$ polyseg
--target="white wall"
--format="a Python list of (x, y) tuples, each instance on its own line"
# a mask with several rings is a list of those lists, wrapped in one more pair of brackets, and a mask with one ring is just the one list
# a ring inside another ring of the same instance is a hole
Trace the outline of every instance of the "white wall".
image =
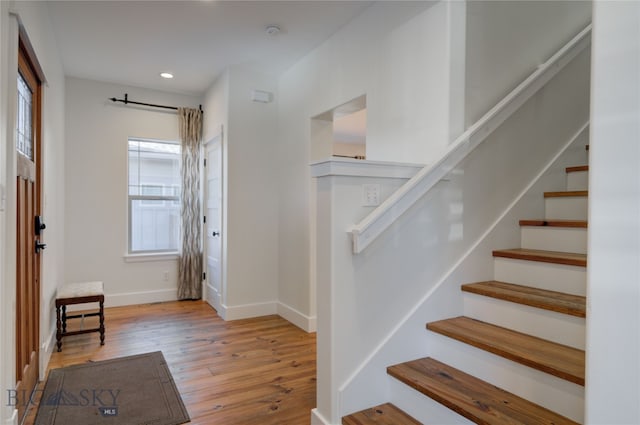
[(588, 305), (586, 393), (587, 403), (586, 424), (640, 424), (640, 319), (640, 75), (640, 3), (596, 1), (594, 5), (592, 84), (589, 202), (589, 230)]
[[(66, 84), (66, 108), (65, 191), (65, 232), (65, 282), (99, 280), (104, 282), (107, 305), (124, 305), (177, 299), (177, 261), (173, 260), (142, 262), (126, 262), (124, 257), (128, 250), (127, 221), (127, 171), (128, 137), (135, 137), (179, 141), (177, 116), (174, 112), (112, 103), (108, 98), (113, 97), (122, 98), (125, 92), (134, 100), (151, 103), (197, 107), (201, 99), (190, 96), (180, 95), (67, 77)], [(164, 271), (169, 272), (169, 281), (163, 281)]]
[(225, 131), (228, 126), (229, 104), (229, 70), (227, 69), (215, 80), (204, 95), (203, 108), (206, 112), (203, 117), (203, 141), (205, 142), (218, 135), (220, 128), (224, 127)]
[[(17, 25), (14, 17), (9, 15), (9, 10), (18, 13), (47, 80), (43, 90), (42, 120), (43, 160), (43, 216), (47, 225), (43, 240), (48, 246), (42, 258), (40, 342), (47, 346), (40, 354), (40, 369), (41, 377), (51, 353), (51, 340), (55, 325), (53, 303), (56, 288), (63, 279), (64, 239), (64, 148), (65, 80), (46, 6), (38, 2), (4, 2), (0, 3), (0, 81), (1, 85), (0, 96), (0, 184), (6, 188), (6, 211), (0, 211), (0, 238), (3, 242), (0, 252), (0, 285), (3, 289), (0, 306), (0, 327), (2, 331), (2, 349), (0, 353), (1, 376), (0, 381), (3, 391), (12, 388), (15, 384), (15, 252), (15, 164), (14, 113), (17, 64)], [(13, 415), (13, 408), (2, 403), (0, 409), (0, 420), (4, 421)]]
[[(244, 67), (236, 66), (229, 69), (212, 84), (205, 97), (205, 106), (213, 112), (205, 114), (205, 141), (214, 136), (220, 125), (224, 125), (223, 156), (223, 283), (222, 316), (227, 320), (277, 313), (279, 308), (278, 299), (278, 194), (279, 160), (276, 145), (277, 117), (277, 87), (275, 78), (252, 71)], [(250, 96), (253, 89), (270, 92), (275, 96), (271, 103), (252, 102)]]
[(277, 301), (278, 273), (278, 191), (277, 178), (279, 174), (276, 144), (277, 118), (277, 97), (272, 103), (259, 103), (250, 101), (251, 90), (256, 89), (276, 93), (277, 88), (275, 78), (237, 67), (230, 69), (229, 86), (229, 115), (227, 160), (228, 164), (226, 176), (228, 191), (227, 220), (227, 302), (229, 307), (255, 306), (257, 314), (262, 305), (267, 309)]
[(279, 79), (278, 138), (281, 170), (280, 191), (280, 271), (279, 300), (308, 315), (313, 315), (315, 301), (314, 284), (310, 269), (310, 253), (315, 242), (309, 229), (314, 226), (310, 205), (314, 205), (315, 194), (307, 165), (310, 158), (311, 118), (365, 94), (367, 98), (367, 132), (366, 155), (368, 160), (378, 160), (420, 163), (432, 161), (449, 141), (450, 117), (447, 109), (449, 94), (448, 77), (449, 59), (446, 47), (449, 34), (446, 23), (451, 11), (449, 2), (381, 2), (372, 6), (286, 72)]
[(465, 121), (467, 126), (473, 124), (510, 91), (588, 24), (591, 16), (591, 1), (477, 1), (467, 1), (466, 58), (466, 102)]

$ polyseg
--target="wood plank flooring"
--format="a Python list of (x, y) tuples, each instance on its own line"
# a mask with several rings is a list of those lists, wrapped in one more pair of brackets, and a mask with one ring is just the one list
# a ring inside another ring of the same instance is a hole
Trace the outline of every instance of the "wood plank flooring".
[[(185, 301), (111, 308), (105, 310), (106, 339), (104, 346), (100, 346), (98, 333), (64, 337), (61, 353), (54, 351), (47, 370), (92, 361), (96, 361), (154, 351), (162, 351), (194, 425), (310, 424), (310, 411), (316, 406), (316, 336), (303, 331), (278, 316), (224, 322), (209, 305), (201, 301)], [(33, 425), (37, 408), (33, 406), (26, 417), (25, 425)], [(79, 320), (69, 321), (69, 330), (79, 325)], [(92, 326), (94, 318), (86, 318), (84, 327)], [(44, 383), (39, 383), (39, 389), (44, 389)]]

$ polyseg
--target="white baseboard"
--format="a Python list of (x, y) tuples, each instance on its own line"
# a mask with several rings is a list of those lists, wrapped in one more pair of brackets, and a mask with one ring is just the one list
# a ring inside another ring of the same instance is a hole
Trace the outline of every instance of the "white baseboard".
[(311, 425), (332, 425), (330, 421), (326, 420), (318, 411), (317, 408), (315, 408), (311, 410)]
[(56, 347), (56, 328), (55, 323), (53, 323), (48, 336), (42, 344), (40, 353), (39, 358), (40, 358), (39, 373), (39, 380), (45, 380), (46, 376), (46, 372), (47, 366), (51, 357), (54, 347)]
[(131, 305), (145, 304), (157, 302), (173, 301), (177, 300), (177, 289), (164, 289), (160, 290), (112, 294), (105, 294), (105, 307), (111, 307)]
[[(224, 320), (236, 320), (277, 314), (301, 329), (307, 332), (311, 333), (316, 331), (316, 317), (310, 317), (287, 305), (277, 301), (261, 303), (248, 304), (233, 306), (224, 305), (216, 300), (211, 296), (207, 296), (206, 300), (217, 312), (220, 317)], [(208, 295), (212, 289), (213, 288), (209, 288)]]
[(281, 302), (278, 302), (277, 309), (277, 314), (284, 318), (296, 326), (309, 333), (316, 332), (316, 328), (317, 318), (308, 316), (293, 308)]
[[(135, 292), (112, 294), (105, 294), (105, 307), (117, 307), (121, 306), (147, 304), (158, 302), (174, 301), (178, 300), (177, 295), (177, 289), (162, 289), (164, 290), (159, 290)], [(83, 304), (68, 305), (66, 310), (70, 312), (77, 311), (83, 311), (97, 308), (96, 307), (97, 303), (87, 303)]]
[(277, 314), (277, 304), (276, 300), (271, 302), (239, 305), (233, 306), (221, 305), (221, 309), (224, 312), (219, 312), (220, 316), (225, 320), (234, 320), (264, 316)]

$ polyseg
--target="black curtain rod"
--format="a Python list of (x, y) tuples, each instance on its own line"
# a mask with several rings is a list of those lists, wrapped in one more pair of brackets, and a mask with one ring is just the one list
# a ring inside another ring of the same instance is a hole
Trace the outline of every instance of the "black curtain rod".
[[(124, 98), (125, 99), (110, 98), (111, 101), (124, 103), (125, 105), (130, 104), (140, 105), (145, 106), (159, 108), (174, 110), (178, 111), (178, 107), (163, 105), (147, 103), (142, 102), (132, 101), (128, 99), (128, 94), (125, 93)], [(200, 112), (203, 112), (202, 107), (202, 105), (199, 105), (199, 108)]]
[(363, 160), (365, 159), (365, 156), (358, 155), (354, 156), (343, 155), (334, 154), (331, 156), (335, 157), (348, 158), (354, 159)]

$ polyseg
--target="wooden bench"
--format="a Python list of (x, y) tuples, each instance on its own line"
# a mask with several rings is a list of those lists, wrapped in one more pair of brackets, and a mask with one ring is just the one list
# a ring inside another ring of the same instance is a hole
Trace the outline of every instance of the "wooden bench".
[[(104, 297), (103, 282), (97, 281), (95, 282), (88, 282), (67, 284), (58, 289), (55, 303), (56, 307), (57, 329), (56, 335), (57, 345), (57, 351), (60, 352), (62, 347), (62, 337), (93, 332), (100, 332), (100, 345), (104, 345), (105, 334), (104, 319)], [(71, 319), (88, 317), (99, 316), (99, 327), (95, 328), (72, 331), (67, 332), (67, 320)], [(99, 302), (99, 311), (90, 313), (67, 315), (66, 309), (68, 305)]]

